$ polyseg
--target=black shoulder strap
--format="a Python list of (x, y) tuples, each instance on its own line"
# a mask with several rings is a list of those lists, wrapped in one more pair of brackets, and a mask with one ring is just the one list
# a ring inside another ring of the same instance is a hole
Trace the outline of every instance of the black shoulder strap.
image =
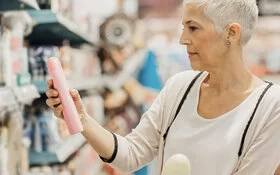
[(264, 96), (269, 89), (270, 89), (273, 84), (274, 83), (268, 82), (267, 81), (268, 85), (267, 86), (259, 98), (257, 103), (251, 116), (249, 120), (243, 133), (243, 134), (239, 150), (238, 155), (239, 158), (242, 154), (244, 144), (247, 133), (251, 123), (259, 106), (260, 104), (260, 103), (264, 97)]
[(191, 89), (197, 80), (203, 73), (204, 72), (200, 72), (192, 81), (189, 85), (181, 100), (177, 109), (175, 115), (173, 119), (169, 125), (163, 136), (164, 143), (165, 141), (167, 136), (170, 128), (173, 123), (177, 117), (178, 113), (180, 112), (181, 108), (189, 93)]

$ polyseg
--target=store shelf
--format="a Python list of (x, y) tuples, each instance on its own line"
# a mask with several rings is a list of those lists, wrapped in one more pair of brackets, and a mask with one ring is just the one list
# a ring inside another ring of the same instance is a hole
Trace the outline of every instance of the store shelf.
[(47, 89), (47, 82), (45, 81), (35, 81), (31, 83), (37, 88), (37, 89), (39, 93), (45, 93)]
[(12, 106), (10, 105), (14, 105), (16, 104), (16, 100), (14, 95), (11, 89), (7, 87), (0, 87), (0, 109), (4, 108), (5, 107)]
[(34, 85), (28, 85), (26, 86), (13, 88), (13, 91), (17, 99), (17, 101), (25, 103), (25, 102), (29, 102), (32, 101), (32, 100), (40, 97), (40, 95), (37, 89)]
[(57, 164), (59, 164), (64, 162), (72, 155), (84, 145), (86, 141), (84, 137), (80, 134), (78, 134), (70, 136), (70, 138), (62, 142), (62, 144), (58, 146), (55, 152), (43, 152), (39, 153), (32, 151), (29, 152), (29, 163), (31, 166), (38, 165)]
[(18, 10), (33, 9), (39, 10), (39, 7), (36, 1), (37, 0), (0, 0), (0, 11), (14, 11)]
[(26, 103), (31, 102), (33, 99), (38, 98), (40, 97), (39, 93), (34, 85), (28, 85), (26, 86), (12, 88), (8, 87), (1, 87), (0, 90), (0, 108), (8, 107), (11, 106), (15, 105), (19, 102)]
[(87, 35), (86, 34), (81, 32), (78, 25), (62, 16), (57, 14), (52, 13), (50, 10), (42, 10), (38, 11), (34, 10), (29, 10), (28, 13), (31, 16), (35, 23), (32, 33), (27, 36), (26, 35), (26, 40), (29, 41), (30, 46), (31, 45), (54, 45), (61, 46), (65, 40), (69, 41), (71, 46), (77, 46), (83, 44), (89, 44), (95, 46), (95, 44), (93, 41), (89, 40)]

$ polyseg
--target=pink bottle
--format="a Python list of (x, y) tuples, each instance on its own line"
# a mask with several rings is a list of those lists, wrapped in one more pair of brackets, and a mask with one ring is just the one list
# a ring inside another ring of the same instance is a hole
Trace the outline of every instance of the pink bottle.
[(79, 133), (83, 131), (83, 128), (76, 107), (72, 98), (69, 92), (69, 88), (62, 68), (60, 62), (57, 58), (53, 57), (50, 57), (47, 62), (47, 66), (54, 83), (54, 86), (59, 93), (59, 96), (61, 99), (62, 104), (64, 108), (63, 113), (65, 122), (66, 122), (70, 134), (74, 134)]

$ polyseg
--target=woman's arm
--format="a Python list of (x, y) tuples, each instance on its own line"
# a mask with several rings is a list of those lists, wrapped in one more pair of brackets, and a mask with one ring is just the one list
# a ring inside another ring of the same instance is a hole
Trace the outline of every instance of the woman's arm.
[[(78, 92), (75, 90), (71, 90), (70, 93), (72, 96), (79, 114), (80, 115), (84, 130), (82, 133), (89, 143), (102, 158), (105, 162), (111, 163), (111, 165), (117, 169), (122, 172), (131, 172), (136, 170), (147, 164), (152, 161), (155, 156), (158, 152), (160, 139), (160, 132), (162, 120), (162, 116), (161, 111), (166, 93), (166, 86), (161, 92), (150, 108), (142, 117), (140, 122), (136, 128), (130, 134), (125, 137), (123, 137), (111, 133), (105, 129), (97, 122), (90, 116), (86, 112)], [(53, 87), (53, 83), (51, 80), (47, 82), (49, 88), (46, 93), (48, 97), (47, 103), (52, 109), (57, 117), (63, 118), (62, 114), (63, 108), (57, 91)]]

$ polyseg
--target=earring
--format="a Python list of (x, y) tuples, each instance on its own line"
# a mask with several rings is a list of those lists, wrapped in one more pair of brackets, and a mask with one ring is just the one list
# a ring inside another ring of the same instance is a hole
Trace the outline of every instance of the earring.
[(227, 38), (227, 46), (230, 46), (231, 44), (231, 42), (229, 40), (229, 35)]

